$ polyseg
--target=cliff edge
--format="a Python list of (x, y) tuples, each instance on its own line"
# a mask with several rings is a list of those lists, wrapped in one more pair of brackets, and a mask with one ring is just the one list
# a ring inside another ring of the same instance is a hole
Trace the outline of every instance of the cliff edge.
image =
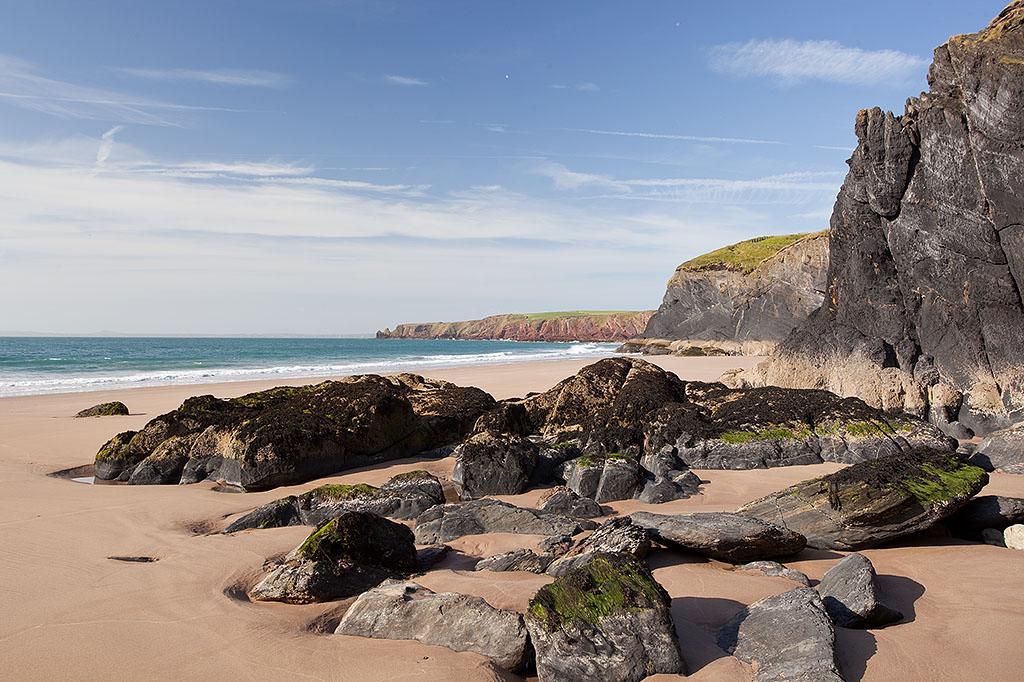
[(477, 320), (455, 322), (417, 323), (400, 324), (393, 329), (385, 329), (377, 332), (377, 338), (463, 339), (537, 341), (559, 342), (572, 341), (609, 342), (623, 341), (641, 334), (653, 311), (569, 311), (563, 312), (494, 315)]

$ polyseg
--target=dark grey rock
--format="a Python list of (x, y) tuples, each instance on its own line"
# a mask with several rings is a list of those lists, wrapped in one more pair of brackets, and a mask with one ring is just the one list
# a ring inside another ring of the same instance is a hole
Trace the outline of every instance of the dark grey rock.
[(563, 476), (568, 487), (582, 497), (589, 497), (599, 503), (633, 498), (644, 482), (643, 470), (635, 459), (615, 453), (607, 456), (583, 456), (565, 463), (563, 470)]
[(803, 536), (786, 528), (758, 519), (734, 513), (722, 512), (705, 512), (671, 515), (662, 515), (645, 512), (636, 512), (630, 516), (635, 524), (647, 530), (653, 538), (660, 542), (720, 560), (740, 563), (794, 555), (805, 547), (806, 541)]
[(538, 554), (528, 549), (519, 549), (487, 557), (479, 561), (475, 567), (476, 572), (483, 570), (497, 572), (518, 571), (522, 572), (543, 573), (553, 559), (552, 555), (544, 554)]
[(416, 520), (415, 533), (416, 541), (421, 544), (451, 541), (461, 536), (495, 532), (547, 535), (574, 535), (585, 529), (597, 526), (592, 522), (516, 506), (493, 499), (482, 499), (465, 502), (438, 505), (421, 514)]
[(141, 485), (164, 484), (177, 482), (189, 458), (189, 452), (198, 434), (186, 436), (172, 436), (158, 445), (155, 450), (138, 464), (131, 472), (127, 479), (128, 484)]
[(971, 460), (989, 471), (998, 471), (1006, 473), (1024, 474), (1024, 423), (1009, 428), (1000, 430), (992, 433), (978, 445)]
[(980, 539), (983, 531), (990, 528), (1001, 531), (1011, 525), (1024, 522), (1024, 498), (1017, 498), (1001, 496), (986, 495), (972, 498), (957, 512), (945, 520), (946, 525), (954, 536), (974, 540)]
[(568, 487), (560, 486), (553, 489), (542, 498), (540, 507), (541, 511), (556, 513), (572, 517), (585, 518), (595, 518), (603, 515), (603, 511), (598, 503), (592, 499), (581, 497)]
[(563, 555), (574, 545), (573, 537), (566, 535), (548, 537), (538, 543), (539, 550), (543, 553), (552, 555), (554, 557), (559, 557)]
[(898, 621), (903, 618), (901, 613), (882, 604), (879, 598), (876, 573), (870, 560), (862, 554), (854, 553), (844, 558), (826, 572), (817, 588), (827, 611), (836, 625), (851, 628), (864, 628), (884, 625)]
[(843, 682), (835, 661), (835, 632), (818, 592), (809, 588), (800, 588), (758, 601), (741, 611), (718, 633), (718, 646), (745, 662), (758, 664), (753, 682)]
[(737, 566), (736, 570), (754, 572), (758, 572), (770, 577), (782, 577), (801, 584), (806, 587), (810, 587), (810, 582), (807, 576), (800, 571), (786, 567), (778, 562), (772, 561), (757, 561)]
[(476, 499), (490, 495), (508, 495), (521, 493), (526, 490), (536, 465), (538, 448), (535, 444), (520, 436), (499, 435), (486, 431), (474, 435), (455, 448), (454, 454), (456, 461), (451, 479), (459, 489), (462, 499)]
[[(657, 583), (644, 563), (627, 554), (600, 554), (539, 590), (527, 609), (526, 622), (535, 651), (538, 677), (541, 682), (592, 682), (596, 680), (614, 680), (618, 682), (637, 682), (656, 673), (678, 674), (686, 672), (670, 610), (671, 599), (662, 587)], [(595, 603), (603, 605), (598, 610), (593, 607)]]
[(116, 401), (98, 404), (80, 411), (75, 416), (79, 418), (105, 416), (124, 416), (129, 415), (129, 411), (127, 407), (123, 402)]
[(629, 517), (618, 517), (605, 522), (590, 535), (579, 540), (564, 554), (550, 563), (546, 571), (549, 575), (560, 576), (575, 568), (588, 562), (596, 554), (623, 553), (639, 558), (645, 557), (651, 546), (650, 536), (646, 530), (634, 524)]
[(359, 596), (342, 618), (335, 634), (395, 640), (415, 640), (425, 644), (445, 647), (460, 652), (468, 651), (483, 655), (510, 672), (522, 672), (529, 666), (531, 650), (523, 616), (515, 612), (494, 608), (480, 597), (449, 593), (436, 593), (413, 582), (388, 582)]
[(417, 551), (417, 563), (419, 571), (426, 571), (443, 560), (449, 553), (452, 549), (448, 545), (442, 544), (435, 544), (422, 548)]

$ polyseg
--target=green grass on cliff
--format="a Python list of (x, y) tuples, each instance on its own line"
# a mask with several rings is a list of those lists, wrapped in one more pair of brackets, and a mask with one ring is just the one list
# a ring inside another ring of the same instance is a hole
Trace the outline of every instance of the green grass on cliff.
[(763, 261), (796, 242), (807, 237), (824, 234), (828, 231), (759, 237), (727, 246), (697, 257), (682, 264), (678, 270), (697, 271), (713, 269), (723, 269), (736, 270), (748, 274), (758, 267)]
[(629, 315), (636, 314), (643, 311), (618, 311), (579, 310), (575, 311), (561, 311), (551, 312), (529, 313), (522, 314), (522, 316), (529, 320), (546, 320), (581, 317), (590, 317), (603, 318), (621, 315)]

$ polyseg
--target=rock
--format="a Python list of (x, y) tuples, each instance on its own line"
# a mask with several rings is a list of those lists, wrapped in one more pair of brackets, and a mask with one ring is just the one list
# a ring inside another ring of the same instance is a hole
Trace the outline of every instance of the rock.
[(1024, 550), (1024, 524), (1015, 524), (1006, 528), (1003, 532), (1003, 537), (1004, 545), (1008, 548), (1018, 550)]
[(125, 416), (130, 414), (128, 409), (124, 402), (116, 401), (98, 404), (80, 411), (75, 416), (79, 418), (103, 416)]
[(653, 311), (571, 311), (565, 312), (530, 314), (508, 314), (491, 316), (478, 320), (456, 322), (399, 324), (393, 330), (386, 329), (376, 332), (378, 338), (500, 339), (559, 342), (570, 341), (587, 341), (598, 342), (621, 341), (641, 334)]
[(207, 479), (219, 480), (248, 491), (301, 482), (351, 468), (446, 448), (463, 439), (483, 413), (496, 407), (494, 399), (479, 389), (462, 387), (409, 374), (386, 377), (371, 375), (355, 376), (310, 386), (282, 387), (225, 400), (209, 396), (190, 397), (178, 409), (151, 420), (140, 432), (120, 434), (101, 448), (96, 457), (97, 476), (102, 479), (129, 477), (133, 468), (152, 454), (168, 439), (194, 437), (179, 480), (161, 467), (154, 467), (166, 483), (192, 483)]
[(523, 616), (517, 613), (492, 607), (479, 597), (450, 593), (436, 593), (413, 582), (387, 582), (359, 596), (342, 618), (335, 634), (393, 640), (415, 640), (425, 644), (445, 647), (460, 652), (468, 651), (483, 655), (508, 671), (521, 673), (529, 666), (531, 650)]
[(224, 531), (230, 533), (245, 529), (303, 525), (316, 526), (347, 511), (360, 510), (395, 519), (412, 519), (434, 506), (444, 503), (444, 493), (440, 482), (434, 475), (422, 470), (416, 470), (397, 475), (378, 488), (367, 484), (325, 484), (300, 495), (278, 499), (255, 509), (232, 522)]
[(1003, 532), (1003, 530), (992, 528), (986, 528), (981, 531), (981, 540), (986, 544), (995, 546), (1006, 547)]
[(952, 453), (923, 450), (902, 455), (864, 462), (825, 476), (805, 481), (750, 503), (739, 509), (740, 513), (781, 524), (804, 535), (809, 546), (821, 549), (857, 550), (868, 548), (926, 529), (963, 507), (988, 482), (988, 475), (982, 470), (965, 462)]
[(298, 547), (287, 555), (284, 560), (248, 592), (251, 599), (259, 601), (279, 601), (298, 604), (327, 601), (357, 595), (387, 579), (405, 576), (417, 570), (417, 555), (412, 531), (408, 528), (368, 512), (348, 511), (320, 526)]
[(647, 531), (636, 525), (627, 517), (618, 517), (605, 522), (590, 535), (580, 540), (560, 557), (556, 559), (545, 569), (549, 575), (560, 576), (590, 561), (592, 557), (598, 554), (619, 553), (626, 554), (639, 558), (645, 557), (651, 546), (651, 541)]
[(699, 492), (701, 481), (696, 475), (689, 471), (675, 473), (675, 478), (663, 478), (646, 481), (643, 486), (634, 496), (639, 501), (651, 504), (658, 504), (680, 499), (685, 499)]
[(797, 582), (806, 587), (810, 587), (810, 582), (807, 576), (803, 573), (797, 570), (786, 567), (778, 562), (770, 561), (757, 561), (737, 566), (736, 570), (753, 572), (756, 571), (770, 577), (782, 577)]
[(565, 463), (563, 470), (563, 476), (568, 487), (582, 497), (590, 497), (599, 503), (632, 498), (643, 481), (642, 469), (635, 459), (615, 453), (604, 456), (583, 456)]
[(1024, 499), (1000, 496), (988, 495), (973, 498), (957, 512), (946, 519), (945, 523), (954, 536), (974, 540), (980, 539), (984, 529), (995, 529), (999, 532), (1011, 525), (1024, 522)]
[(693, 348), (747, 355), (763, 355), (786, 337), (790, 331), (823, 302), (828, 261), (828, 231), (810, 234), (760, 237), (722, 248), (684, 263), (678, 267), (670, 280), (661, 306), (648, 323), (643, 335), (648, 341), (667, 340), (672, 342), (652, 345), (652, 349), (663, 347), (665, 352), (681, 353)]
[(495, 532), (543, 535), (574, 535), (585, 529), (597, 526), (592, 522), (520, 507), (492, 499), (482, 499), (465, 502), (438, 505), (428, 510), (416, 518), (415, 535), (418, 544), (430, 544), (438, 542), (447, 542), (463, 536)]
[(487, 557), (477, 563), (474, 570), (479, 571), (484, 570), (498, 572), (516, 571), (538, 573), (544, 573), (553, 558), (550, 554), (538, 554), (528, 549), (518, 549)]
[(901, 620), (904, 615), (882, 604), (879, 599), (876, 573), (870, 560), (862, 554), (854, 553), (845, 557), (827, 571), (817, 587), (826, 610), (836, 625), (849, 628), (863, 628), (886, 625)]
[(1009, 428), (992, 432), (976, 449), (971, 461), (989, 471), (999, 471), (1007, 473), (1024, 474), (1024, 422)]
[(758, 665), (753, 682), (843, 682), (835, 661), (835, 632), (821, 599), (815, 589), (799, 588), (788, 592), (763, 599), (742, 610), (718, 633), (718, 646), (745, 662)]
[(538, 543), (538, 547), (542, 553), (549, 554), (555, 557), (562, 556), (573, 546), (574, 542), (571, 536), (567, 535), (560, 535), (548, 537)]
[(158, 445), (153, 452), (131, 469), (127, 480), (129, 484), (137, 485), (144, 484), (148, 485), (173, 483), (178, 481), (188, 461), (190, 449), (197, 438), (198, 433), (185, 436), (172, 436)]
[(592, 682), (596, 680), (615, 680), (619, 682), (637, 682), (652, 674), (685, 674), (685, 663), (678, 647), (676, 632), (670, 611), (671, 598), (654, 579), (646, 565), (631, 556), (620, 554), (600, 554), (539, 590), (528, 606), (526, 622), (536, 653), (538, 679), (542, 682)]
[(426, 571), (443, 560), (451, 550), (450, 546), (443, 544), (435, 544), (422, 548), (417, 551), (417, 565), (420, 572)]
[(474, 435), (458, 446), (453, 453), (456, 459), (452, 480), (459, 489), (462, 499), (475, 499), (491, 495), (510, 495), (522, 493), (526, 490), (537, 461), (537, 446), (523, 437), (510, 435), (496, 435), (490, 432), (482, 432)]
[(593, 518), (602, 516), (603, 512), (599, 504), (592, 499), (580, 496), (568, 487), (559, 486), (554, 488), (541, 499), (540, 510), (579, 518)]
[(753, 378), (759, 382), (790, 387), (813, 387), (862, 398), (872, 406), (924, 415), (953, 434), (985, 434), (1019, 421), (1024, 411), (1024, 242), (1024, 147), (1019, 143), (1024, 137), (1024, 2), (1014, 0), (980, 33), (955, 36), (936, 50), (929, 74), (930, 92), (909, 99), (900, 118), (876, 108), (858, 112), (855, 127), (858, 143), (832, 216), (826, 301), (801, 325), (797, 327)]
[(803, 536), (788, 529), (763, 520), (729, 512), (705, 512), (670, 515), (662, 515), (645, 512), (636, 512), (630, 517), (635, 524), (645, 529), (658, 541), (719, 560), (740, 563), (798, 554), (805, 546), (806, 542)]

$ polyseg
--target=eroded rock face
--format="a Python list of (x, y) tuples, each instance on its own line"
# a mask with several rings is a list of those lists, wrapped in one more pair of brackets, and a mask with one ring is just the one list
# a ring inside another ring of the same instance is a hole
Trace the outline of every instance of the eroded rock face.
[(744, 515), (725, 512), (705, 512), (671, 515), (663, 515), (646, 512), (636, 512), (630, 517), (634, 523), (647, 531), (660, 542), (720, 560), (734, 562), (747, 562), (794, 555), (800, 552), (806, 545), (805, 537), (796, 532), (763, 520)]
[[(98, 478), (130, 478), (137, 466), (143, 466), (137, 482), (189, 483), (215, 478), (249, 491), (300, 482), (350, 468), (434, 450), (458, 442), (468, 433), (479, 416), (497, 404), (489, 395), (480, 390), (405, 374), (391, 377), (364, 375), (302, 387), (282, 387), (227, 400), (204, 396), (188, 399), (176, 410), (151, 420), (140, 432), (119, 434), (96, 453), (96, 469)], [(159, 447), (171, 438), (189, 439), (187, 459), (182, 467), (178, 450), (171, 456)]]
[(1001, 531), (1010, 525), (1024, 523), (1024, 498), (1017, 498), (1001, 496), (986, 495), (973, 498), (957, 512), (945, 520), (945, 524), (955, 536), (972, 540), (980, 540), (985, 529), (994, 529)]
[(509, 672), (521, 672), (529, 666), (531, 650), (523, 616), (515, 612), (493, 608), (480, 597), (451, 593), (436, 593), (415, 582), (390, 582), (363, 593), (347, 611), (337, 627), (335, 634), (385, 639), (415, 640), (426, 644), (446, 647), (455, 651), (470, 651), (487, 657)]
[(408, 528), (368, 512), (348, 511), (320, 526), (298, 547), (287, 555), (284, 560), (248, 592), (251, 599), (259, 601), (279, 601), (298, 604), (326, 601), (358, 595), (388, 579), (404, 577), (417, 569), (417, 554), (412, 531)]
[(809, 588), (798, 589), (758, 601), (741, 611), (719, 632), (718, 646), (741, 660), (758, 665), (754, 678), (754, 682), (843, 682), (835, 660), (835, 632), (818, 592)]
[(505, 572), (510, 571), (530, 572), (539, 574), (544, 573), (554, 556), (548, 554), (539, 554), (528, 549), (518, 549), (484, 558), (477, 563), (474, 570), (479, 571)]
[(884, 625), (898, 621), (903, 617), (901, 613), (882, 604), (879, 595), (876, 573), (870, 560), (862, 554), (854, 553), (845, 557), (826, 572), (817, 588), (827, 612), (835, 624), (844, 627), (864, 628)]
[(415, 536), (419, 545), (450, 541), (463, 536), (494, 532), (547, 535), (575, 535), (583, 530), (596, 527), (593, 522), (516, 506), (493, 499), (481, 499), (466, 502), (438, 505), (426, 511), (416, 519)]
[(300, 495), (287, 497), (262, 505), (232, 522), (224, 531), (230, 533), (246, 529), (304, 525), (316, 526), (347, 511), (365, 511), (395, 519), (414, 519), (428, 509), (445, 501), (442, 485), (436, 477), (426, 471), (417, 470), (397, 475), (378, 488), (367, 484), (325, 484)]
[(685, 663), (678, 647), (675, 628), (670, 611), (670, 597), (655, 580), (645, 564), (626, 554), (600, 554), (541, 589), (531, 601), (526, 616), (526, 624), (536, 651), (538, 679), (542, 682), (592, 682), (596, 680), (615, 680), (623, 682), (636, 682), (656, 673), (685, 674)]
[(578, 541), (560, 557), (552, 562), (545, 570), (549, 575), (560, 576), (587, 563), (596, 555), (610, 553), (625, 554), (642, 559), (646, 556), (651, 546), (650, 535), (645, 529), (635, 524), (627, 517), (618, 517), (605, 522), (590, 535)]
[(648, 323), (643, 336), (649, 339), (675, 340), (675, 345), (642, 344), (641, 351), (665, 347), (667, 352), (678, 352), (673, 348), (717, 348), (735, 354), (761, 355), (770, 350), (823, 302), (828, 261), (828, 232), (821, 233), (758, 238), (730, 246), (680, 265), (670, 280), (661, 306)]
[(129, 411), (127, 407), (123, 402), (116, 401), (98, 404), (80, 411), (75, 416), (79, 418), (102, 416), (120, 416), (129, 415)]
[(754, 379), (774, 385), (824, 388), (841, 395), (853, 395), (885, 410), (906, 410), (925, 417), (958, 437), (987, 433), (1020, 420), (1024, 406), (1024, 197), (1024, 1), (1015, 0), (980, 33), (954, 37), (936, 50), (928, 78), (931, 91), (909, 101), (901, 118), (874, 108), (858, 112), (855, 129), (859, 142), (831, 219), (830, 258), (825, 304), (787, 338)]
[(652, 311), (594, 312), (579, 311), (559, 313), (493, 315), (479, 320), (435, 323), (413, 323), (399, 324), (393, 329), (385, 329), (377, 332), (377, 338), (434, 338), (457, 339), (509, 339), (523, 341), (622, 341), (639, 335), (652, 315)]
[(925, 450), (860, 463), (826, 476), (805, 481), (745, 505), (738, 512), (787, 527), (804, 535), (809, 546), (822, 549), (856, 550), (868, 548), (923, 530), (960, 509), (988, 482), (988, 475), (981, 469), (965, 462), (952, 453)]

